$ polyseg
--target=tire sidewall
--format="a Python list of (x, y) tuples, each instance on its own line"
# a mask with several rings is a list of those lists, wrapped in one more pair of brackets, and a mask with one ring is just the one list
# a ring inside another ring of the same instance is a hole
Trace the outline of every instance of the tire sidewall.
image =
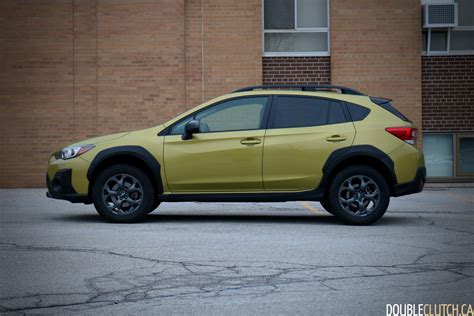
[[(135, 222), (144, 218), (152, 209), (155, 197), (154, 196), (154, 190), (153, 185), (149, 177), (140, 169), (134, 166), (125, 164), (117, 164), (104, 169), (97, 177), (94, 182), (92, 190), (92, 199), (95, 207), (98, 213), (107, 220), (112, 222), (123, 223)], [(122, 214), (116, 214), (110, 211), (105, 204), (102, 197), (102, 189), (106, 181), (115, 174), (128, 174), (136, 178), (141, 183), (143, 190), (143, 200), (140, 206), (133, 213), (121, 215)]]
[[(371, 167), (360, 165), (354, 165), (346, 168), (340, 171), (334, 178), (330, 185), (328, 198), (329, 206), (336, 216), (346, 224), (357, 225), (366, 225), (374, 223), (382, 217), (386, 211), (388, 207), (390, 199), (390, 190), (386, 180), (378, 171)], [(373, 179), (379, 187), (380, 193), (380, 199), (379, 204), (375, 210), (367, 216), (361, 217), (348, 214), (339, 204), (339, 189), (344, 181), (354, 175), (364, 175)]]
[(156, 210), (161, 203), (161, 202), (156, 195), (155, 198), (151, 208), (149, 209), (148, 214), (151, 213)]
[(329, 213), (333, 215), (334, 215), (334, 213), (330, 207), (329, 203), (327, 199), (328, 198), (324, 198), (320, 203), (324, 210), (325, 210)]

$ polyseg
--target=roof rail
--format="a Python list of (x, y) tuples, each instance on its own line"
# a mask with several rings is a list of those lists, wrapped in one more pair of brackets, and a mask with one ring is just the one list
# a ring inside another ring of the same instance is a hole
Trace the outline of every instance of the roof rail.
[(232, 93), (252, 91), (254, 90), (277, 89), (289, 89), (305, 91), (326, 91), (334, 89), (339, 90), (342, 94), (359, 95), (366, 95), (354, 89), (341, 86), (333, 85), (257, 85), (255, 86), (250, 86), (242, 88), (232, 91)]

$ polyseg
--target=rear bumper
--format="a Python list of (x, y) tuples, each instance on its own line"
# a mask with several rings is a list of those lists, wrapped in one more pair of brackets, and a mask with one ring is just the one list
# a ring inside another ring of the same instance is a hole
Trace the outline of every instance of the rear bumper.
[(46, 182), (48, 190), (46, 194), (47, 198), (59, 199), (68, 201), (72, 203), (81, 203), (90, 204), (91, 202), (87, 195), (83, 195), (77, 194), (72, 185), (71, 179), (72, 173), (72, 169), (61, 169), (56, 172), (52, 181), (47, 174), (46, 177)]
[(397, 197), (421, 192), (423, 189), (424, 185), (426, 181), (426, 168), (424, 167), (419, 167), (417, 170), (415, 178), (411, 181), (405, 183), (397, 184), (394, 189), (394, 193), (393, 196)]

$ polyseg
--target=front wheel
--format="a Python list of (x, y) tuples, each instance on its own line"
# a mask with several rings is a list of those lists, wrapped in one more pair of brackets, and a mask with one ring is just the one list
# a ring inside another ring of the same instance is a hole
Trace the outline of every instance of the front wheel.
[(321, 200), (320, 203), (324, 210), (325, 210), (329, 213), (333, 215), (334, 215), (334, 211), (330, 208), (329, 202), (325, 199), (323, 200)]
[(354, 165), (341, 170), (334, 178), (330, 185), (329, 198), (328, 200), (330, 208), (339, 219), (348, 224), (357, 225), (367, 225), (375, 222), (383, 216), (388, 207), (390, 198), (390, 190), (386, 180), (376, 169), (362, 165)]
[(161, 203), (161, 201), (157, 198), (159, 197), (155, 197), (154, 201), (151, 208), (149, 209), (151, 210), (148, 210), (147, 214), (151, 213), (156, 210)]
[(117, 164), (104, 169), (97, 177), (93, 185), (92, 192), (92, 200), (97, 211), (101, 216), (110, 221), (122, 223), (139, 221), (145, 217), (152, 209), (154, 201), (154, 189), (151, 181), (147, 175), (140, 169), (134, 166), (126, 164)]

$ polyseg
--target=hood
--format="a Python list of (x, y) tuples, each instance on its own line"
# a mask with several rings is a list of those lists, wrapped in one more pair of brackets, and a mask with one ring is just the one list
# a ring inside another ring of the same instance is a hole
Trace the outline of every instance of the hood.
[(75, 143), (69, 144), (68, 145), (63, 147), (70, 147), (74, 146), (90, 144), (95, 144), (93, 145), (100, 143), (116, 139), (123, 137), (130, 133), (131, 132), (121, 132), (123, 133), (119, 133), (102, 136), (92, 138), (80, 141)]

